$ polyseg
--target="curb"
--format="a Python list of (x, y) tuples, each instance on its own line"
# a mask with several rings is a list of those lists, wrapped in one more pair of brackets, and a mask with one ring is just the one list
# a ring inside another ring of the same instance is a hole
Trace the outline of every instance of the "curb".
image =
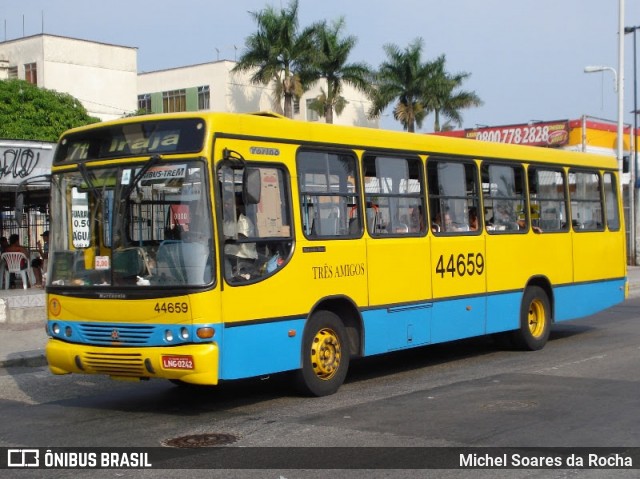
[(14, 353), (11, 357), (4, 359), (0, 359), (0, 369), (4, 369), (22, 367), (38, 367), (47, 366), (48, 364), (43, 350), (36, 350), (32, 351), (27, 351), (19, 353)]

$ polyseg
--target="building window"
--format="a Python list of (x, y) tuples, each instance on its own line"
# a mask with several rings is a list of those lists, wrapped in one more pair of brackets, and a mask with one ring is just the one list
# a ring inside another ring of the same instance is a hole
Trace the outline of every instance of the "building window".
[(293, 102), (293, 112), (295, 115), (299, 115), (300, 113), (300, 98), (298, 97), (294, 97)]
[(315, 98), (311, 99), (307, 99), (306, 102), (306, 112), (307, 121), (318, 121), (319, 117), (317, 112), (310, 108), (310, 106), (315, 100)]
[(32, 84), (37, 85), (37, 67), (36, 63), (30, 63), (24, 65), (25, 73), (25, 81)]
[(167, 113), (172, 112), (179, 112), (186, 111), (186, 91), (187, 90), (183, 89), (178, 90), (166, 91), (162, 93), (163, 97), (163, 112)]
[(143, 95), (138, 95), (138, 110), (145, 113), (150, 113), (152, 112), (151, 103), (151, 95), (149, 94), (141, 94)]
[(17, 66), (13, 66), (8, 68), (8, 79), (17, 79), (18, 77), (18, 68)]
[(208, 85), (205, 86), (201, 86), (197, 88), (198, 94), (198, 110), (210, 110), (210, 90)]

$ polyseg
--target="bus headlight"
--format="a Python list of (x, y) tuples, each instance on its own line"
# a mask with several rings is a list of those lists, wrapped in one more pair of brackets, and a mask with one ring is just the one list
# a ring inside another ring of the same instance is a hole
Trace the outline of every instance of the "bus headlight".
[(61, 326), (57, 323), (53, 323), (51, 327), (52, 332), (56, 335), (59, 335), (61, 330), (60, 327)]
[(173, 342), (174, 338), (173, 332), (170, 330), (166, 330), (165, 333), (165, 341), (169, 342)]
[(185, 340), (189, 339), (189, 332), (187, 328), (186, 327), (182, 327), (180, 331), (180, 335), (181, 339)]

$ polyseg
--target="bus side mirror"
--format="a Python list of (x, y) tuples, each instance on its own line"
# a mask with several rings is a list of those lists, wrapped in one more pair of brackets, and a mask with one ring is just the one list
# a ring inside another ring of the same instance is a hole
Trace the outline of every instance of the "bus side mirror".
[(259, 168), (245, 168), (243, 178), (243, 201), (245, 205), (252, 204), (257, 204), (260, 202), (261, 192), (261, 174)]
[(24, 193), (18, 193), (16, 194), (15, 205), (15, 219), (18, 225), (22, 224), (23, 215), (24, 201)]

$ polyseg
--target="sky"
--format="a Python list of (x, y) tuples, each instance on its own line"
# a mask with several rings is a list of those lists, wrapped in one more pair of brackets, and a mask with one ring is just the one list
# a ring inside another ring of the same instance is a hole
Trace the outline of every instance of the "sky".
[[(583, 115), (617, 121), (617, 101), (613, 72), (584, 73), (584, 66), (597, 65), (618, 68), (618, 42), (619, 0), (299, 0), (300, 28), (317, 21), (345, 18), (345, 33), (358, 39), (349, 61), (366, 63), (376, 69), (386, 58), (383, 48), (384, 44), (394, 44), (403, 49), (417, 38), (423, 39), (423, 61), (431, 61), (443, 53), (446, 57), (446, 70), (451, 73), (470, 73), (462, 89), (475, 91), (483, 102), (482, 106), (462, 111), (463, 128), (579, 118)], [(257, 12), (269, 4), (278, 8), (287, 6), (290, 0), (116, 0), (102, 1), (76, 0), (0, 0), (0, 42), (42, 33), (64, 36), (138, 48), (138, 72), (146, 72), (225, 59), (234, 60), (242, 54), (246, 37), (255, 31), (255, 22), (248, 12)], [(624, 122), (633, 124), (634, 50), (633, 33), (624, 40)], [(624, 26), (640, 26), (640, 0), (625, 0)], [(381, 118), (382, 128), (402, 130), (388, 111)], [(433, 115), (425, 120), (421, 132), (433, 131)], [(640, 29), (637, 48), (640, 64)]]

